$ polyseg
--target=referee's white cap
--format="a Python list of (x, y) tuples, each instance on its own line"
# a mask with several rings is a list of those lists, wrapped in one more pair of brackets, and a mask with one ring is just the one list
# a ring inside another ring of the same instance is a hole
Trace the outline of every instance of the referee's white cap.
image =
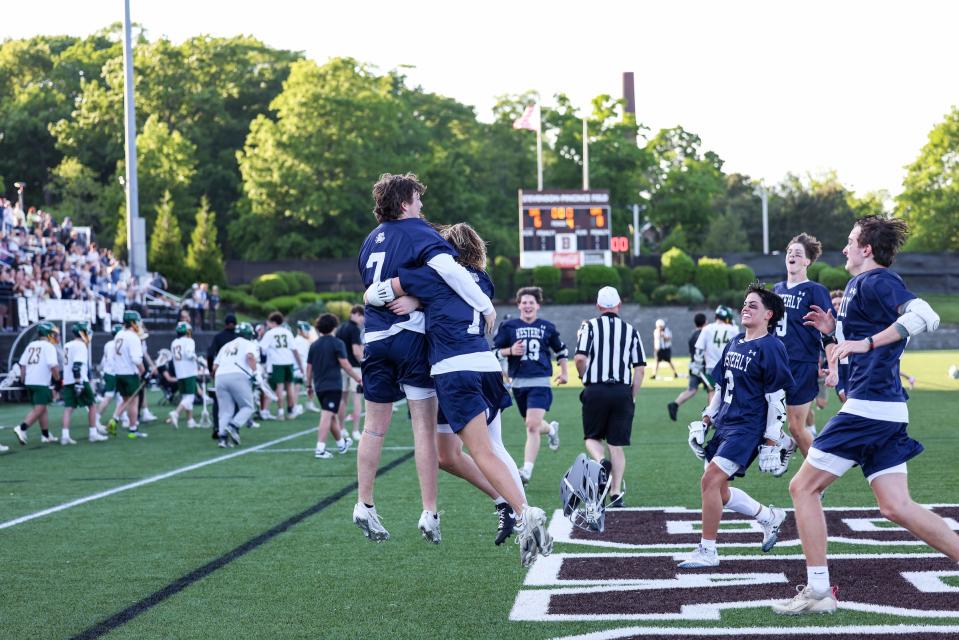
[(598, 291), (597, 300), (597, 306), (608, 309), (614, 308), (621, 304), (621, 299), (616, 288), (609, 286), (604, 286)]

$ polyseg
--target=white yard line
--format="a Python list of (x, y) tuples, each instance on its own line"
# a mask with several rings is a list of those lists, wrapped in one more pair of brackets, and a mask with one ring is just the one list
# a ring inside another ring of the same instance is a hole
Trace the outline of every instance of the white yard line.
[(315, 427), (310, 429), (292, 434), (252, 447), (183, 467), (94, 494), (83, 497), (46, 509), (0, 523), (0, 530), (8, 528), (45, 516), (132, 489), (156, 482), (213, 464), (262, 450), (273, 445), (288, 441), (307, 434), (315, 434)]
[[(316, 448), (312, 447), (310, 448), (280, 448), (256, 451), (258, 453), (293, 453), (314, 452)], [(386, 446), (381, 448), (384, 451), (409, 451), (415, 448), (412, 446)], [(334, 451), (333, 447), (328, 447), (329, 450)], [(355, 448), (351, 448), (351, 452), (355, 450)]]

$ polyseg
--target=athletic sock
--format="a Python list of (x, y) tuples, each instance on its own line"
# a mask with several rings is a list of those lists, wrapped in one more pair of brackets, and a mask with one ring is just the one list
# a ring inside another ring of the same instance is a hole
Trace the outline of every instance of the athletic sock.
[(759, 502), (754, 499), (743, 491), (734, 487), (730, 487), (730, 497), (724, 507), (738, 513), (752, 517), (756, 517), (757, 513), (761, 513), (761, 506)]
[(534, 463), (528, 462), (524, 462), (523, 468), (522, 469), (524, 473), (528, 475), (532, 473), (534, 467)]
[(21, 432), (25, 432), (29, 427), (30, 426), (26, 423), (24, 422), (20, 424), (20, 428)]
[(814, 438), (815, 438), (817, 434), (817, 430), (815, 425), (810, 425), (812, 426), (806, 426), (805, 428), (808, 433)]
[(817, 596), (823, 596), (831, 592), (828, 568), (827, 566), (807, 566), (807, 584)]
[(548, 424), (549, 428), (548, 434), (551, 436), (555, 436), (556, 430), (554, 424), (551, 422)]
[(346, 442), (344, 437), (341, 437), (340, 439), (336, 441), (337, 446), (341, 447), (345, 446)]
[(373, 509), (374, 507), (374, 505), (372, 504), (363, 503), (366, 508), (369, 509)]
[(41, 427), (41, 433), (44, 438), (49, 438), (50, 436), (49, 430), (47, 429), (42, 429)]
[(773, 520), (773, 515), (770, 508), (766, 506), (761, 506), (760, 511), (755, 515), (755, 519), (761, 524), (770, 524)]
[(326, 447), (325, 443), (319, 443), (321, 444), (317, 444), (316, 449), (317, 452), (321, 452), (325, 451)]
[(708, 540), (704, 538), (701, 538), (700, 546), (701, 546), (708, 551), (715, 553), (717, 550), (716, 544), (716, 540)]
[(62, 428), (61, 435), (61, 439), (68, 439), (70, 436), (70, 432), (69, 428)]
[(496, 507), (500, 507), (509, 503), (506, 499), (501, 496), (498, 496), (493, 499)]

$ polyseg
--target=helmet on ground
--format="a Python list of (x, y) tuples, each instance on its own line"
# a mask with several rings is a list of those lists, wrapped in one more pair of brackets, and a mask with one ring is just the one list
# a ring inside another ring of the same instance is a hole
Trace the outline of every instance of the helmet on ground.
[(72, 335), (88, 341), (90, 337), (91, 332), (89, 323), (84, 321), (72, 323), (71, 331)]
[(564, 515), (569, 518), (573, 525), (586, 531), (603, 532), (605, 521), (605, 511), (604, 500), (609, 489), (608, 472), (601, 464), (587, 458), (585, 454), (579, 454), (561, 481), (560, 492)]
[(122, 321), (125, 326), (132, 325), (139, 325), (142, 321), (141, 315), (137, 311), (133, 310), (127, 310), (123, 312)]
[(178, 322), (175, 328), (175, 332), (177, 336), (186, 336), (192, 334), (192, 326), (187, 322)]
[(733, 321), (733, 314), (732, 310), (728, 307), (724, 305), (721, 305), (716, 308), (715, 316), (721, 320), (726, 321)]
[(252, 340), (254, 336), (254, 331), (252, 325), (246, 322), (243, 322), (238, 324), (235, 331), (238, 336), (245, 338), (249, 340)]

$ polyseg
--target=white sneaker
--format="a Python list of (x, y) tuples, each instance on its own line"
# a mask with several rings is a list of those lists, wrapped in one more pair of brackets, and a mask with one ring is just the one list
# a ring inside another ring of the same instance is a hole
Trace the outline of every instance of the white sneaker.
[(360, 528), (364, 535), (371, 541), (379, 542), (389, 540), (390, 536), (389, 532), (384, 528), (376, 511), (375, 507), (368, 508), (362, 503), (357, 503), (354, 508), (353, 515), (353, 521), (356, 526)]
[(526, 506), (523, 511), (521, 519), (517, 519), (514, 529), (516, 536), (516, 542), (520, 547), (520, 557), (522, 566), (527, 567), (533, 563), (537, 555), (548, 556), (552, 552), (553, 540), (546, 528), (547, 519), (545, 513), (541, 508)]
[(167, 423), (173, 425), (175, 429), (178, 429), (178, 424), (179, 414), (175, 411), (171, 411), (168, 416)]
[(306, 409), (311, 412), (316, 413), (320, 412), (320, 408), (317, 406), (313, 400), (309, 400), (306, 404)]
[(779, 530), (787, 515), (783, 509), (774, 507), (773, 505), (768, 505), (773, 517), (771, 522), (765, 524), (761, 522), (759, 524), (763, 531), (762, 552), (768, 552), (774, 547), (778, 540)]
[(124, 412), (121, 417), (121, 422), (123, 427), (129, 429), (130, 425), (128, 413)]
[(283, 409), (278, 409), (276, 420), (285, 420), (286, 418), (286, 411)]
[(302, 405), (298, 404), (294, 406), (294, 407), (290, 415), (291, 419), (292, 418), (298, 417), (304, 413), (304, 409)]
[(783, 615), (800, 615), (810, 613), (825, 613), (830, 614), (836, 611), (838, 604), (835, 595), (835, 587), (828, 593), (820, 596), (815, 594), (810, 586), (796, 585), (797, 595), (790, 600), (782, 603), (773, 605), (772, 609), (775, 613)]
[(26, 445), (28, 441), (27, 434), (25, 430), (21, 430), (21, 426), (17, 426), (12, 430), (18, 439), (21, 445)]
[(78, 443), (73, 439), (68, 435), (61, 435), (59, 441), (61, 445), (75, 445)]
[(270, 413), (269, 410), (264, 410), (260, 412), (260, 419), (264, 421), (278, 419)]
[(518, 472), (522, 483), (525, 486), (530, 482), (531, 478), (531, 472), (526, 472), (524, 468), (519, 468)]
[(348, 437), (345, 438), (343, 446), (338, 446), (338, 453), (341, 455), (345, 454), (349, 451), (351, 446), (352, 446), (353, 442), (352, 438)]
[(352, 433), (352, 438), (355, 442), (359, 442), (361, 438), (362, 434), (359, 430), (354, 430)]
[(683, 569), (714, 567), (719, 565), (718, 551), (706, 549), (703, 545), (699, 545), (696, 551), (691, 554), (688, 559), (678, 564), (678, 568)]
[(97, 429), (91, 429), (89, 432), (89, 436), (88, 438), (91, 443), (96, 442), (100, 442), (109, 440), (109, 437), (100, 433)]
[(198, 424), (194, 419), (190, 418), (187, 423), (187, 427), (188, 429), (192, 429), (199, 428)]
[(52, 433), (48, 436), (41, 435), (41, 443), (55, 443), (59, 442), (59, 438)]
[(148, 408), (144, 408), (144, 409), (140, 415), (140, 422), (152, 422), (157, 420), (157, 418)]
[(316, 448), (314, 456), (317, 459), (329, 459), (333, 457), (332, 453), (324, 448), (321, 450)]
[(250, 428), (256, 429), (260, 428), (260, 424), (254, 420), (250, 420), (249, 425)]
[(4, 453), (9, 451), (10, 449), (9, 447), (4, 445), (0, 444), (0, 453)]
[(434, 544), (440, 544), (441, 540), (440, 521), (440, 514), (436, 512), (432, 512), (425, 510), (422, 513), (418, 523), (418, 527), (425, 539)]
[(552, 435), (548, 435), (548, 448), (554, 451), (558, 450), (560, 445), (559, 430), (559, 425), (558, 421), (553, 421), (549, 424), (553, 431)]
[(107, 428), (101, 425), (97, 425), (95, 429), (98, 434), (98, 435), (106, 437), (108, 436), (108, 433)]

